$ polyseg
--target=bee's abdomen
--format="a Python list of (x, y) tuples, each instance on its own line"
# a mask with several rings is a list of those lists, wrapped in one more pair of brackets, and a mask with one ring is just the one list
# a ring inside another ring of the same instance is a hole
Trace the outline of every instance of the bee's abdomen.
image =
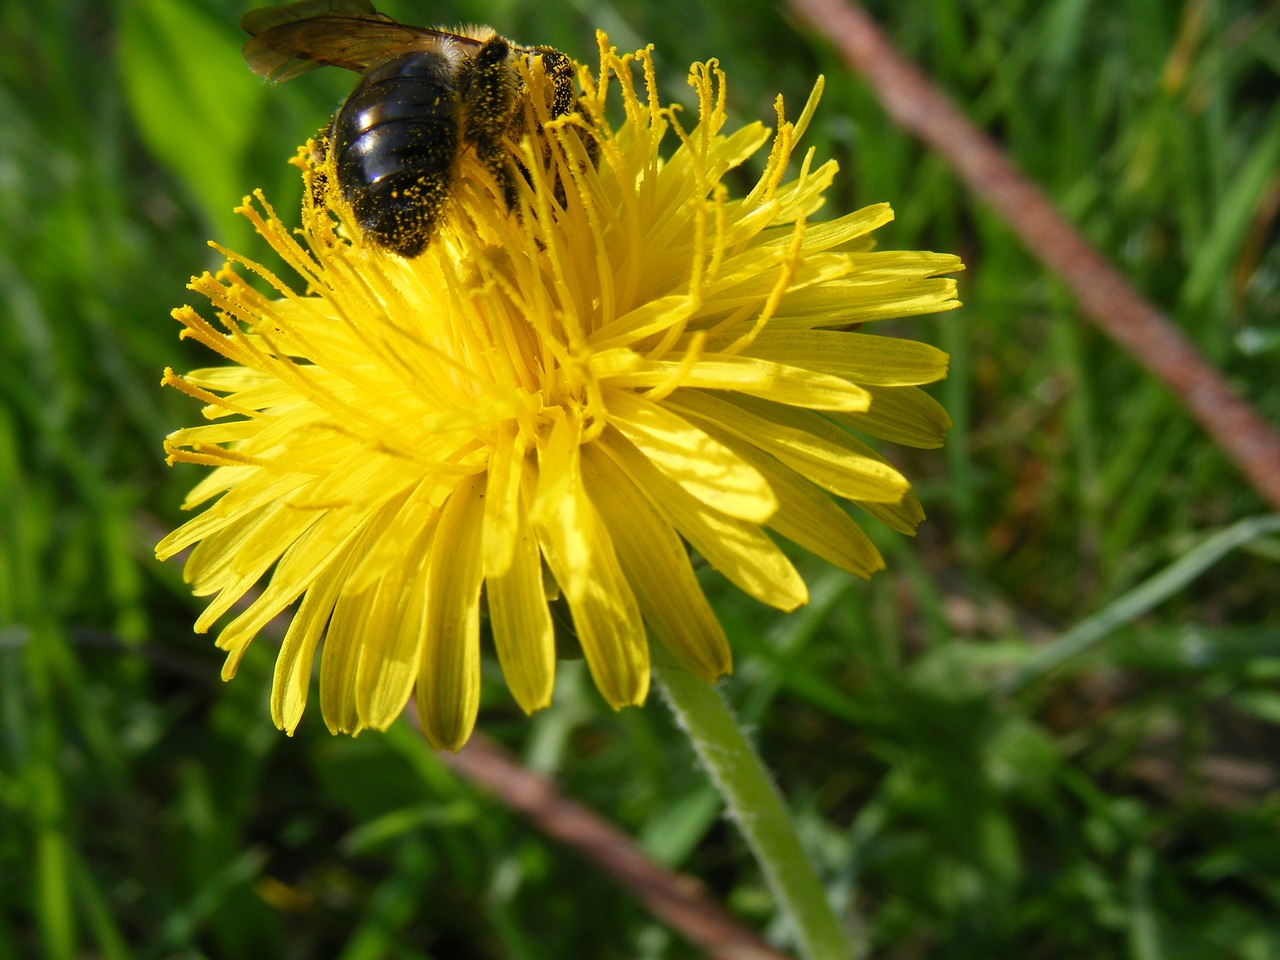
[(374, 242), (407, 258), (423, 250), (435, 231), (447, 199), (458, 140), (458, 94), (453, 81), (454, 70), (445, 56), (436, 52), (418, 52), (394, 59), (370, 72), (343, 105), (334, 120), (332, 143), (339, 186), (360, 227)]

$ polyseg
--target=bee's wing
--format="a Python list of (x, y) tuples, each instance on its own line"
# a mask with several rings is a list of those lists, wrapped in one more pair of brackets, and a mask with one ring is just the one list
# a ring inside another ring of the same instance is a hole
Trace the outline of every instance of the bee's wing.
[(447, 40), (467, 40), (444, 32), (399, 23), (376, 11), (369, 0), (300, 0), (282, 7), (257, 9), (249, 12), (241, 20), (241, 27), (251, 35), (243, 48), (243, 55), (250, 68), (260, 76), (281, 82), (294, 78), (320, 66), (332, 65), (363, 73), (373, 66), (402, 54), (424, 49), (434, 49)]

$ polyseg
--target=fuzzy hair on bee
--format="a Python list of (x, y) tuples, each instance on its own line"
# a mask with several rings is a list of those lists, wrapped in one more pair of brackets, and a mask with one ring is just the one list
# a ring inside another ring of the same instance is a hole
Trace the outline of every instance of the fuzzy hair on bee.
[(247, 63), (260, 76), (281, 82), (328, 64), (360, 73), (361, 78), (318, 140), (339, 192), (367, 240), (406, 259), (421, 254), (438, 232), (465, 160), (471, 159), (493, 179), (508, 210), (515, 210), (523, 168), (510, 146), (529, 133), (527, 103), (531, 93), (519, 67), (541, 57), (546, 113), (553, 119), (572, 113), (577, 103), (576, 63), (552, 47), (517, 45), (484, 25), (451, 30), (404, 25), (377, 11), (368, 0), (300, 0), (287, 6), (257, 9), (243, 16), (240, 26), (251, 36), (242, 49)]

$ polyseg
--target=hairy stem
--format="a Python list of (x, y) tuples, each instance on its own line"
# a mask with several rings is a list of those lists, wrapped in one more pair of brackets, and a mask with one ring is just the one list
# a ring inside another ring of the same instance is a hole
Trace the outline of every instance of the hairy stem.
[(801, 845), (792, 820), (766, 768), (717, 690), (669, 662), (654, 665), (654, 675), (664, 696), (727, 805), (728, 811), (750, 846), (778, 902), (793, 924), (796, 942), (807, 960), (850, 960), (854, 955), (850, 941), (828, 902), (823, 889)]

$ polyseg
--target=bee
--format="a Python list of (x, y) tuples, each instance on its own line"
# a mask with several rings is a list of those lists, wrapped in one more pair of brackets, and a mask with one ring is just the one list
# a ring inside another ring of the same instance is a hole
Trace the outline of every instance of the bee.
[(376, 11), (369, 0), (303, 0), (281, 7), (252, 10), (240, 20), (249, 37), (242, 50), (247, 63), (260, 76), (282, 82), (327, 64), (361, 73), (361, 80), (337, 111), (323, 136), (341, 196), (351, 208), (362, 233), (375, 244), (408, 259), (422, 252), (437, 232), (464, 157), (471, 157), (494, 179), (509, 210), (515, 209), (521, 165), (510, 148), (526, 133), (529, 89), (521, 77), (519, 62), (541, 57), (546, 84), (546, 110), (552, 119), (570, 113), (576, 106), (576, 65), (567, 55), (547, 46), (519, 46), (486, 27), (460, 28), (457, 32), (402, 24)]

